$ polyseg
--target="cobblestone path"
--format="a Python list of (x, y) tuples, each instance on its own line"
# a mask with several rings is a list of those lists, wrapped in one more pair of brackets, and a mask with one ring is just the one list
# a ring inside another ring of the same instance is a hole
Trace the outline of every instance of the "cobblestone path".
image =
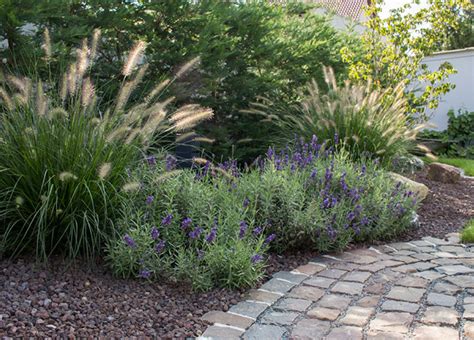
[(418, 241), (406, 242), (349, 251), (336, 255), (324, 255), (290, 272), (278, 272), (259, 289), (250, 291), (245, 300), (230, 308), (228, 312), (215, 311), (207, 313), (203, 318), (211, 324), (201, 338), (226, 339), (327, 339), (331, 340), (346, 339), (431, 339), (435, 340), (474, 339), (474, 245), (459, 244), (458, 234), (449, 234), (445, 240), (428, 237)]

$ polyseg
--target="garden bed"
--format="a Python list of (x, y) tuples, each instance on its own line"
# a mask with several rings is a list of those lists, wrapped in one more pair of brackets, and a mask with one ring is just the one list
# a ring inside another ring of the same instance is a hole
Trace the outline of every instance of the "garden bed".
[[(242, 298), (245, 292), (235, 290), (217, 289), (204, 293), (193, 293), (186, 287), (170, 284), (150, 283), (138, 280), (123, 280), (113, 277), (102, 262), (91, 268), (80, 262), (68, 267), (60, 258), (53, 259), (47, 268), (35, 264), (34, 259), (24, 258), (13, 261), (3, 260), (0, 264), (0, 280), (3, 284), (0, 300), (2, 311), (0, 318), (0, 335), (17, 336), (67, 336), (71, 334), (78, 336), (98, 335), (107, 336), (155, 336), (164, 338), (194, 336), (199, 335), (207, 326), (199, 318), (210, 310), (226, 310)], [(473, 216), (474, 198), (474, 180), (464, 179), (458, 184), (446, 184), (430, 181), (423, 172), (412, 176), (417, 180), (429, 186), (432, 191), (419, 209), (420, 227), (402, 235), (401, 239), (413, 239), (425, 236), (443, 237), (447, 233), (459, 230), (468, 219)], [(316, 253), (306, 252), (297, 254), (271, 255), (266, 271), (267, 276), (274, 272), (293, 268), (310, 260)]]

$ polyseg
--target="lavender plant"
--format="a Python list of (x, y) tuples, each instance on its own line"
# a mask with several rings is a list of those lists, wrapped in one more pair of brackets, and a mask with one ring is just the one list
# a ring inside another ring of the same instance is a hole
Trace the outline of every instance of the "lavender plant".
[[(99, 253), (104, 241), (113, 235), (112, 220), (122, 192), (136, 189), (137, 185), (126, 178), (126, 169), (131, 166), (152, 146), (164, 136), (190, 129), (197, 123), (212, 116), (211, 110), (188, 104), (169, 114), (167, 108), (172, 99), (160, 100), (160, 93), (169, 84), (168, 80), (159, 84), (137, 104), (129, 105), (128, 99), (143, 79), (147, 69), (147, 64), (138, 65), (146, 45), (139, 41), (125, 59), (121, 75), (122, 83), (115, 100), (105, 112), (101, 112), (97, 103), (101, 101), (101, 90), (96, 90), (90, 75), (100, 38), (100, 32), (96, 31), (90, 42), (86, 39), (77, 51), (77, 60), (68, 67), (59, 84), (49, 80), (44, 81), (9, 75), (0, 85), (0, 254), (15, 255), (24, 250), (34, 250), (39, 258), (45, 259), (53, 252), (63, 252), (70, 256), (84, 254), (90, 257)], [(45, 58), (51, 58), (50, 38), (46, 30), (45, 35)]]
[[(123, 215), (120, 221), (122, 236), (109, 244), (108, 259), (114, 272), (121, 276), (141, 276), (142, 271), (148, 272), (150, 277), (190, 281), (195, 288), (204, 289), (214, 286), (239, 287), (252, 285), (262, 276), (266, 254), (269, 249), (279, 252), (295, 249), (311, 249), (323, 251), (344, 249), (348, 243), (388, 238), (400, 233), (410, 226), (416, 206), (416, 197), (399, 183), (394, 183), (374, 161), (352, 164), (344, 148), (337, 148), (339, 141), (333, 141), (334, 147), (330, 147), (314, 138), (310, 141), (296, 140), (293, 149), (288, 148), (280, 151), (270, 148), (265, 156), (256, 160), (253, 166), (246, 170), (239, 170), (234, 160), (215, 165), (203, 159), (195, 159), (195, 168), (190, 170), (162, 172), (166, 167), (166, 161), (146, 162), (132, 174), (132, 179), (141, 183), (141, 189), (131, 194), (123, 203)], [(128, 235), (133, 238), (134, 244), (123, 238)]]

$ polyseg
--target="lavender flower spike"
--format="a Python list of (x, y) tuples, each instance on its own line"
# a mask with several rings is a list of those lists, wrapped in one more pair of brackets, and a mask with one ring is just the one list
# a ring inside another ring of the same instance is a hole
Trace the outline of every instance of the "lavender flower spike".
[(241, 221), (240, 223), (239, 238), (241, 239), (245, 236), (246, 230), (247, 232), (248, 227), (247, 223), (245, 221)]
[(151, 231), (151, 237), (154, 241), (155, 240), (159, 237), (160, 233), (158, 229), (157, 230), (156, 226), (154, 226)]
[(216, 229), (215, 227), (211, 229), (210, 233), (206, 236), (205, 241), (206, 239), (206, 242), (210, 244), (211, 243), (215, 240), (217, 233), (217, 227)]
[(155, 246), (155, 251), (158, 255), (159, 254), (164, 250), (166, 243), (164, 240), (160, 240), (160, 242), (158, 242)]
[(171, 214), (169, 214), (163, 218), (161, 223), (163, 226), (167, 226), (171, 224), (173, 217), (173, 215)]
[(123, 240), (128, 247), (133, 248), (133, 249), (137, 247), (136, 243), (135, 242), (132, 237), (127, 234), (123, 237)]
[(152, 204), (154, 200), (154, 196), (152, 195), (148, 195), (150, 196), (147, 196), (146, 200), (146, 204), (149, 205), (151, 205)]
[(254, 264), (258, 263), (259, 262), (263, 259), (262, 255), (258, 254), (256, 254), (252, 256), (251, 259), (251, 263)]
[(151, 275), (151, 272), (149, 270), (145, 269), (144, 269), (139, 272), (139, 277), (142, 278), (148, 279)]
[(272, 234), (270, 235), (265, 239), (264, 244), (268, 244), (273, 241), (276, 237), (276, 234)]
[(181, 223), (181, 228), (183, 229), (187, 229), (192, 223), (192, 219), (188, 217), (184, 219)]

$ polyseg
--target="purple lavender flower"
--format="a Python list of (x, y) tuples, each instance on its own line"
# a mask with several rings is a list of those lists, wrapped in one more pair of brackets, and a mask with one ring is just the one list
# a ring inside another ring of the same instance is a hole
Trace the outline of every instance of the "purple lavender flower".
[(186, 217), (181, 223), (181, 227), (183, 230), (188, 228), (192, 223), (192, 219), (188, 217)]
[(272, 234), (270, 235), (264, 240), (264, 244), (268, 244), (274, 240), (275, 240), (276, 236), (276, 234)]
[(360, 225), (363, 226), (365, 226), (369, 224), (369, 220), (368, 217), (364, 216), (363, 216), (360, 221)]
[(205, 241), (210, 244), (211, 243), (215, 240), (217, 233), (217, 228), (213, 227), (208, 235), (206, 236)]
[(337, 132), (334, 134), (334, 144), (337, 145), (338, 145), (339, 141), (339, 136)]
[(245, 236), (246, 230), (247, 232), (248, 227), (247, 223), (245, 221), (241, 221), (239, 225), (240, 227), (239, 234), (239, 238), (241, 239)]
[(365, 175), (366, 173), (367, 168), (365, 164), (363, 164), (361, 168), (361, 175)]
[(177, 161), (175, 157), (171, 155), (167, 155), (166, 158), (166, 166), (165, 164), (166, 171), (170, 171), (176, 168), (176, 165)]
[(271, 148), (273, 147), (269, 147), (266, 154), (268, 159), (272, 159), (275, 153), (273, 149)]
[(327, 226), (326, 230), (328, 235), (331, 240), (334, 240), (337, 236), (337, 231), (331, 226)]
[(154, 241), (155, 240), (159, 237), (160, 233), (158, 229), (154, 226), (153, 227), (151, 231), (151, 237)]
[(262, 261), (263, 258), (262, 255), (258, 254), (256, 254), (252, 256), (251, 259), (251, 263), (254, 264), (258, 263), (258, 262)]
[(148, 279), (151, 275), (151, 272), (150, 271), (146, 269), (142, 269), (139, 273), (139, 277), (142, 278)]
[(193, 230), (188, 234), (191, 239), (195, 239), (199, 237), (201, 234), (203, 230), (201, 227), (198, 226), (193, 229), (195, 230)]
[(332, 173), (330, 168), (326, 168), (325, 173), (325, 179), (326, 183), (329, 183), (331, 181), (332, 177)]
[(163, 218), (161, 222), (161, 223), (163, 226), (167, 226), (171, 224), (173, 217), (173, 215), (171, 214), (169, 214)]
[(317, 173), (317, 169), (315, 169), (317, 168), (313, 169), (310, 175), (310, 178), (313, 179), (316, 177)]
[(350, 222), (351, 222), (355, 219), (356, 215), (356, 213), (352, 211), (348, 213), (346, 217), (346, 219)]
[(164, 250), (166, 243), (164, 240), (160, 240), (155, 246), (155, 250), (157, 254), (159, 254)]
[(262, 233), (263, 229), (262, 227), (256, 227), (253, 231), (253, 235), (256, 236), (260, 235)]
[(146, 204), (149, 205), (151, 205), (152, 204), (154, 200), (154, 196), (152, 195), (148, 195), (150, 196), (147, 196), (146, 200)]
[(243, 208), (247, 208), (250, 203), (250, 200), (247, 198), (245, 198), (243, 202)]
[(152, 155), (153, 156), (150, 156), (146, 158), (148, 165), (153, 166), (157, 165), (156, 164), (156, 157)]
[(136, 243), (130, 235), (126, 234), (125, 235), (123, 238), (123, 240), (128, 247), (133, 248), (133, 249), (137, 247)]

